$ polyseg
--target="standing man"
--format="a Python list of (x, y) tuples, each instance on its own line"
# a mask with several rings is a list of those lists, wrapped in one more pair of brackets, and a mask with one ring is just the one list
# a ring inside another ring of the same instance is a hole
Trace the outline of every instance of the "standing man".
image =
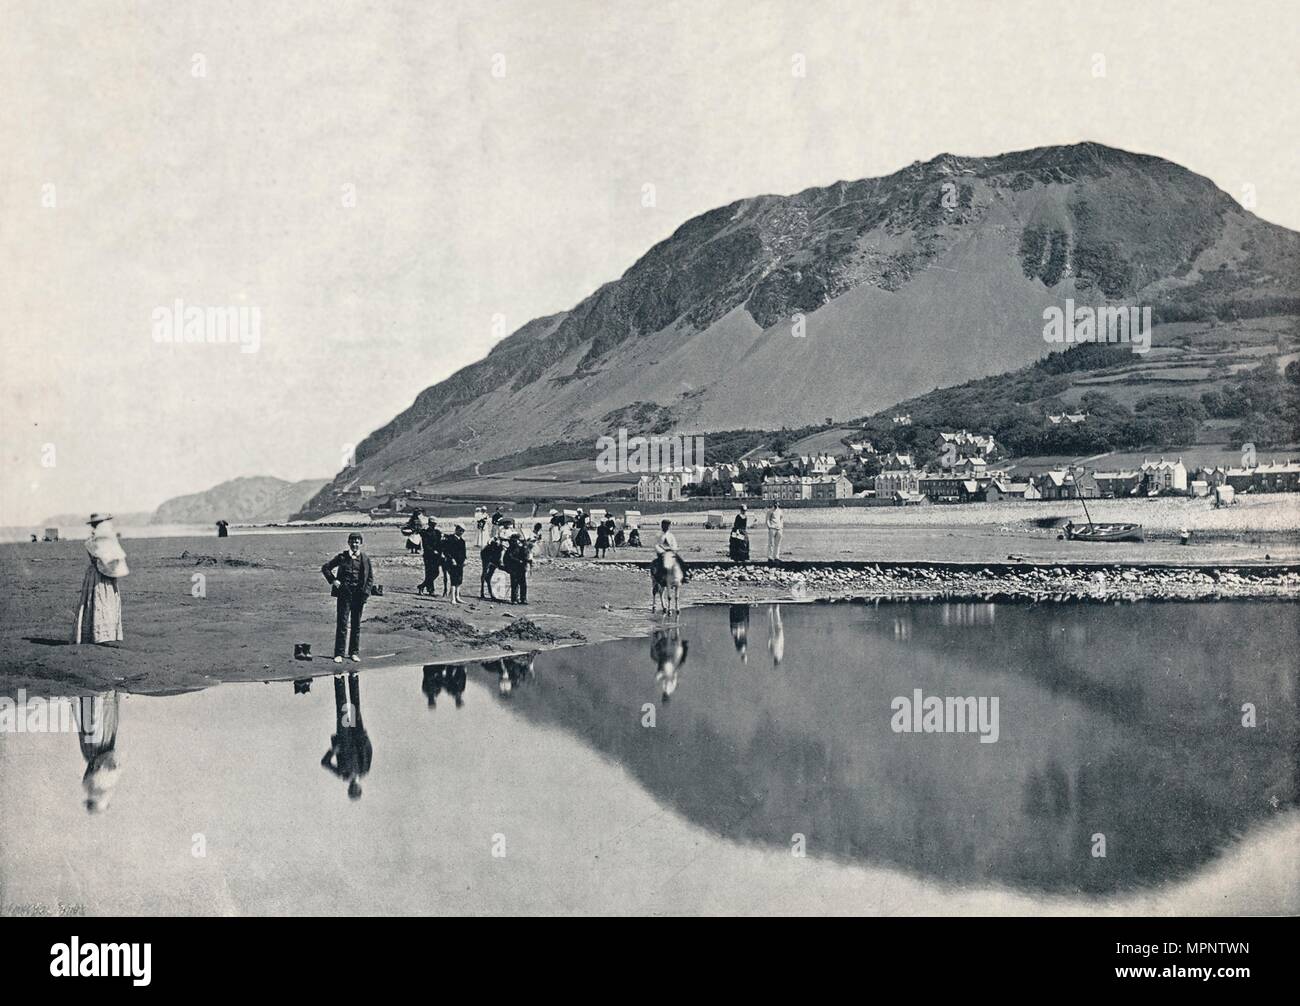
[(444, 537), (442, 545), (446, 572), (450, 580), (451, 604), (462, 604), (460, 594), (466, 556), (466, 544), (463, 537), (465, 528), (460, 524), (454, 524), (454, 534)]
[(511, 536), (504, 556), (503, 565), (510, 578), (512, 604), (527, 604), (527, 567), (530, 561), (528, 545), (526, 546), (519, 532), (513, 532)]
[(345, 653), (352, 661), (360, 662), (359, 648), (361, 614), (373, 584), (373, 574), (370, 560), (361, 550), (363, 539), (361, 534), (354, 532), (348, 536), (348, 551), (341, 552), (321, 567), (322, 575), (332, 584), (332, 595), (336, 597), (336, 628), (334, 654), (334, 663), (342, 663)]
[(433, 593), (433, 587), (438, 581), (438, 562), (441, 557), (438, 550), (438, 543), (442, 538), (442, 532), (438, 528), (438, 518), (431, 516), (426, 517), (418, 508), (402, 528), (402, 534), (420, 534), (421, 557), (424, 561), (424, 578), (416, 587), (415, 594)]
[(773, 500), (766, 514), (766, 523), (768, 534), (768, 551), (767, 558), (769, 563), (781, 561), (780, 551), (783, 534), (784, 519), (782, 509), (778, 500)]

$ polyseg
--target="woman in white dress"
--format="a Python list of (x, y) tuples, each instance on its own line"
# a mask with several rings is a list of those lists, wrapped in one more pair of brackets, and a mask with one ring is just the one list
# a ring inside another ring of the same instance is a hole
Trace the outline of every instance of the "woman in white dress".
[(550, 557), (555, 557), (559, 555), (560, 549), (561, 533), (564, 522), (563, 518), (556, 509), (551, 509), (549, 515), (550, 521), (548, 535), (548, 543), (545, 554)]
[(118, 580), (129, 573), (124, 552), (113, 528), (111, 514), (92, 514), (90, 520), (91, 534), (85, 543), (90, 559), (84, 579), (72, 637), (73, 644), (121, 641), (123, 637), (122, 611)]

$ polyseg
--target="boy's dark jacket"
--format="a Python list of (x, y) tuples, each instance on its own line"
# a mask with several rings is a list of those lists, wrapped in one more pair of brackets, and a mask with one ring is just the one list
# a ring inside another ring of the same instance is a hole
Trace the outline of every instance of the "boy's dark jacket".
[(463, 538), (455, 534), (443, 535), (442, 544), (443, 554), (454, 563), (455, 568), (464, 568), (466, 553), (466, 544)]
[(357, 590), (363, 598), (368, 597), (373, 586), (373, 573), (370, 558), (362, 551), (354, 562), (349, 550), (344, 550), (321, 566), (321, 570), (325, 579), (333, 585), (333, 581), (338, 578), (343, 584), (344, 589)]

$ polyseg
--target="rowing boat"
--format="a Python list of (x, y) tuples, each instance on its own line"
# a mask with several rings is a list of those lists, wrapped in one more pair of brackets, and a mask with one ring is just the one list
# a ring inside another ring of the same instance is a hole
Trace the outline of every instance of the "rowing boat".
[(1121, 523), (1089, 523), (1078, 525), (1067, 525), (1065, 529), (1066, 537), (1071, 540), (1097, 542), (1143, 541), (1143, 530), (1141, 524)]

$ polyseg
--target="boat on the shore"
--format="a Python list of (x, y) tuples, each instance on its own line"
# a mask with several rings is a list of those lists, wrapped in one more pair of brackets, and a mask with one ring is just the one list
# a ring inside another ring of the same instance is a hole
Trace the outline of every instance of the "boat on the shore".
[(1144, 540), (1142, 525), (1129, 523), (1087, 523), (1079, 525), (1067, 524), (1065, 528), (1065, 537), (1070, 540), (1093, 542), (1118, 542), (1129, 541), (1140, 542)]
[[(1120, 522), (1102, 523), (1093, 522), (1087, 508), (1086, 500), (1081, 491), (1078, 498), (1084, 512), (1086, 523), (1077, 525), (1070, 521), (1064, 527), (1064, 537), (1068, 540), (1091, 542), (1143, 542), (1143, 530), (1141, 524)], [(1067, 484), (1077, 484), (1076, 480), (1071, 476), (1067, 476)]]

